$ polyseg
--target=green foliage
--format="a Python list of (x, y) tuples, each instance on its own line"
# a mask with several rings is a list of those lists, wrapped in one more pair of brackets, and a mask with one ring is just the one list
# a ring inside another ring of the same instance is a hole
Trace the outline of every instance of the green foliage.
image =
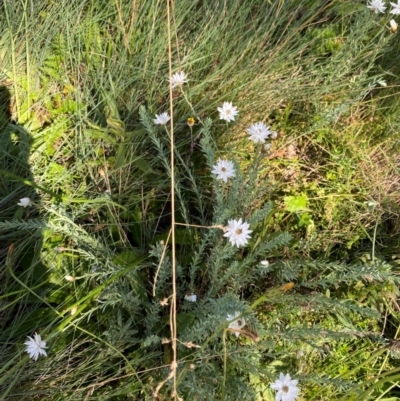
[[(281, 371), (299, 379), (303, 400), (369, 400), (395, 398), (398, 385), (398, 211), (398, 103), (395, 83), (397, 46), (382, 17), (351, 1), (289, 1), (175, 2), (172, 28), (172, 71), (185, 70), (189, 83), (173, 90), (175, 163), (172, 177), (169, 128), (153, 125), (153, 115), (169, 109), (166, 6), (156, 1), (80, 1), (2, 3), (0, 27), (0, 74), (3, 86), (0, 113), (0, 347), (0, 400), (77, 400), (152, 400), (155, 389), (169, 374), (172, 355), (170, 327), (172, 256), (170, 244), (171, 178), (175, 186), (177, 289), (178, 365), (177, 386), (179, 397), (200, 400), (274, 400), (270, 385)], [(251, 144), (242, 135), (250, 123), (263, 120), (280, 134), (270, 150)], [(248, 246), (237, 249), (222, 235), (228, 220), (240, 218), (248, 222), (252, 231)], [(23, 342), (36, 331), (47, 341), (48, 357), (30, 363)], [(219, 157), (234, 161), (236, 176), (224, 184), (209, 173)], [(230, 100), (241, 110), (236, 123), (218, 124), (216, 107)], [(246, 324), (238, 338), (228, 327), (227, 316), (240, 313)], [(169, 379), (159, 391), (159, 399), (171, 399), (172, 383)], [(30, 197), (32, 205), (26, 208), (16, 205), (22, 197)], [(185, 300), (187, 294), (197, 294), (196, 304)], [(197, 120), (192, 128), (185, 123), (190, 115)]]

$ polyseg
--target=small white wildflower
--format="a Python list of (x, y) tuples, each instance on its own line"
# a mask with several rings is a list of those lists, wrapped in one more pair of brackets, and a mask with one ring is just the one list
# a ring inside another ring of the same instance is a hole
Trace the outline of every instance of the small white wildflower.
[(232, 245), (236, 245), (238, 247), (246, 245), (248, 242), (248, 238), (251, 238), (249, 234), (253, 230), (248, 230), (249, 224), (245, 222), (242, 222), (242, 217), (238, 220), (229, 220), (226, 229), (226, 233), (223, 235), (228, 238)]
[(187, 76), (185, 72), (181, 71), (179, 72), (174, 74), (169, 78), (169, 82), (172, 83), (172, 88), (174, 88), (177, 86), (181, 86), (185, 83), (187, 82)]
[(156, 113), (156, 117), (157, 118), (153, 119), (154, 124), (159, 125), (163, 125), (167, 124), (167, 123), (170, 119), (170, 117), (167, 112), (164, 112), (164, 113), (157, 115)]
[(222, 107), (218, 107), (218, 111), (220, 112), (220, 119), (224, 120), (228, 122), (236, 120), (235, 119), (235, 117), (238, 113), (237, 107), (233, 106), (231, 102), (224, 102)]
[(264, 145), (264, 150), (266, 151), (270, 151), (272, 147), (272, 144), (270, 143), (268, 143)]
[(250, 139), (255, 143), (264, 143), (267, 138), (271, 135), (271, 132), (267, 126), (262, 122), (258, 122), (251, 125), (247, 130), (247, 131), (250, 136), (249, 140)]
[(21, 198), (19, 203), (16, 204), (23, 207), (24, 207), (24, 208), (31, 205), (32, 203), (29, 197), (24, 197), (26, 198)]
[(193, 294), (189, 295), (185, 295), (184, 299), (190, 302), (196, 302), (197, 300), (197, 296), (196, 294)]
[(31, 359), (32, 358), (36, 361), (38, 358), (40, 354), (46, 356), (47, 356), (47, 354), (45, 350), (46, 346), (46, 342), (42, 340), (40, 335), (36, 333), (35, 333), (33, 338), (28, 336), (29, 341), (28, 339), (24, 344), (28, 347), (26, 347), (26, 351), (29, 355)]
[(260, 263), (262, 266), (267, 267), (269, 266), (269, 261), (267, 260), (262, 260)]
[(218, 159), (217, 164), (213, 166), (213, 170), (211, 171), (212, 173), (217, 175), (217, 177), (215, 178), (222, 180), (226, 183), (228, 179), (228, 178), (235, 177), (235, 171), (234, 167), (233, 162), (228, 160)]
[(396, 33), (398, 28), (398, 25), (394, 19), (392, 19), (389, 21), (390, 27), (390, 29), (392, 33)]
[(298, 398), (300, 390), (297, 386), (298, 380), (292, 380), (289, 374), (283, 375), (281, 372), (279, 378), (272, 384), (270, 386), (272, 389), (277, 391), (276, 397), (276, 401), (294, 401)]
[[(242, 317), (238, 319), (237, 319), (230, 323), (228, 327), (235, 330), (240, 330), (244, 327), (246, 323), (244, 318)], [(240, 315), (240, 312), (236, 311), (234, 315), (227, 314), (227, 320), (230, 321), (234, 319)], [(234, 332), (237, 338), (241, 334), (238, 332)]]
[(382, 13), (384, 12), (386, 8), (385, 3), (381, 0), (370, 0), (370, 2), (368, 6), (367, 7), (377, 13), (381, 12)]
[(393, 8), (390, 12), (391, 14), (396, 15), (400, 15), (400, 0), (398, 0), (398, 4), (390, 2), (390, 4), (391, 4)]
[(76, 279), (76, 278), (70, 275), (68, 275), (64, 277), (65, 279), (66, 280), (70, 282), (74, 282)]

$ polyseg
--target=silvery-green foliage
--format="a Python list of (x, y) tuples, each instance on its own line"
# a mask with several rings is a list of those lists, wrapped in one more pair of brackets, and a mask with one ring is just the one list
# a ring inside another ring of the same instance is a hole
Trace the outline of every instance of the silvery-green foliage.
[[(242, 313), (248, 327), (256, 328), (259, 323), (247, 304), (241, 300), (241, 293), (265, 273), (259, 267), (259, 261), (279, 252), (282, 247), (289, 244), (291, 237), (285, 233), (268, 233), (267, 217), (273, 213), (274, 207), (273, 202), (267, 202), (259, 208), (254, 209), (254, 203), (260, 195), (255, 181), (260, 155), (246, 174), (241, 172), (239, 161), (233, 158), (236, 174), (227, 187), (214, 180), (210, 187), (210, 179), (205, 180), (195, 176), (178, 152), (176, 159), (176, 193), (181, 205), (180, 211), (190, 209), (184, 202), (192, 202), (192, 198), (196, 199), (198, 210), (206, 210), (204, 205), (212, 203), (213, 210), (206, 211), (210, 219), (205, 222), (205, 213), (201, 215), (202, 224), (206, 223), (210, 228), (190, 228), (192, 241), (184, 245), (189, 253), (178, 253), (177, 267), (178, 289), (178, 349), (183, 366), (191, 361), (197, 366), (194, 370), (182, 367), (181, 389), (186, 395), (197, 394), (198, 399), (208, 399), (225, 392), (225, 399), (232, 399), (233, 394), (241, 393), (241, 399), (254, 399), (254, 394), (243, 375), (241, 363), (251, 354), (252, 345), (239, 345), (234, 334), (226, 330), (228, 325), (227, 316)], [(146, 339), (142, 346), (155, 350), (160, 347), (160, 338), (169, 336), (169, 301), (165, 304), (171, 294), (171, 246), (157, 241), (150, 250), (151, 270), (155, 285), (155, 297), (144, 319), (146, 330)], [(213, 225), (225, 226), (228, 220), (241, 217), (248, 220), (255, 235), (248, 246), (243, 250), (234, 247), (223, 236), (223, 231)], [(141, 120), (154, 146), (157, 156), (168, 175), (170, 171), (166, 166), (169, 160), (165, 137), (160, 138), (143, 106), (140, 110)], [(209, 175), (216, 158), (216, 146), (211, 136), (212, 119), (205, 119), (200, 129), (200, 147), (206, 160)], [(251, 358), (246, 363), (246, 369), (259, 371), (258, 361)], [(191, 197), (181, 196), (183, 184), (191, 183)], [(225, 371), (221, 364), (224, 351), (232, 356)], [(185, 294), (194, 292), (198, 297), (197, 303), (184, 301)], [(198, 224), (195, 218), (184, 213), (189, 223)], [(185, 342), (197, 344), (202, 349), (185, 347)], [(226, 377), (223, 391), (221, 379), (211, 379), (210, 373), (215, 378)], [(222, 336), (226, 337), (227, 348), (222, 347)], [(203, 193), (211, 193), (211, 197), (203, 198)], [(208, 364), (197, 363), (207, 358)]]
[[(371, 267), (314, 261), (284, 257), (283, 248), (292, 246), (293, 238), (289, 233), (272, 231), (271, 220), (278, 209), (273, 201), (265, 198), (265, 192), (258, 186), (257, 175), (263, 155), (258, 148), (246, 170), (242, 172), (240, 160), (226, 150), (220, 153), (213, 139), (211, 118), (200, 122), (200, 149), (206, 163), (205, 177), (196, 175), (191, 164), (176, 150), (175, 187), (180, 221), (190, 225), (178, 229), (187, 236), (179, 239), (176, 252), (178, 351), (178, 391), (181, 396), (200, 400), (219, 399), (233, 399), (254, 400), (255, 394), (247, 376), (251, 373), (270, 381), (274, 378), (265, 368), (265, 360), (286, 359), (285, 350), (276, 351), (277, 346), (285, 341), (308, 344), (323, 353), (323, 342), (377, 336), (374, 331), (367, 332), (356, 325), (355, 318), (377, 319), (377, 311), (370, 305), (361, 305), (339, 293), (328, 293), (323, 290), (340, 282), (350, 286), (360, 280), (394, 281), (389, 269), (383, 265)], [(172, 288), (171, 246), (166, 240), (170, 227), (166, 226), (161, 240), (155, 240), (149, 251), (149, 258), (144, 265), (148, 275), (147, 300), (134, 293), (123, 279), (102, 293), (108, 306), (118, 306), (124, 310), (131, 322), (144, 330), (139, 349), (151, 353), (155, 359), (148, 359), (145, 364), (147, 368), (171, 363), (170, 326), (170, 307)], [(163, 128), (155, 128), (145, 108), (140, 107), (141, 120), (154, 147), (154, 168), (163, 170), (170, 179), (170, 144)], [(236, 248), (223, 236), (228, 220), (241, 218), (250, 224), (251, 238), (245, 247)], [(219, 155), (233, 162), (236, 175), (226, 183), (216, 180), (211, 171)], [(227, 317), (238, 313), (246, 320), (245, 330), (238, 338), (228, 328)], [(262, 298), (264, 306), (272, 311), (266, 320), (256, 312), (256, 305)], [(317, 316), (330, 314), (326, 319), (340, 326), (341, 330), (329, 329)], [(269, 287), (259, 294), (253, 284), (262, 282), (264, 278), (269, 281)], [(287, 294), (281, 286), (293, 282), (299, 290)], [(309, 313), (312, 325), (305, 326), (301, 319), (289, 320)], [(159, 382), (168, 375), (168, 368), (153, 373)], [(186, 302), (185, 295), (194, 293), (198, 302)], [(163, 390), (167, 394), (171, 389), (168, 382)], [(208, 227), (189, 227), (200, 223)], [(268, 267), (260, 264), (265, 260), (269, 261)], [(198, 215), (189, 212), (196, 208)], [(133, 313), (135, 308), (141, 312)]]
[[(198, 399), (205, 399), (210, 392), (216, 394), (220, 391), (224, 374), (221, 364), (221, 354), (227, 351), (228, 359), (226, 390), (226, 400), (230, 399), (236, 391), (240, 391), (244, 399), (254, 399), (254, 393), (243, 374), (242, 369), (253, 369), (259, 372), (258, 363), (251, 359), (246, 362), (251, 353), (251, 347), (230, 340), (237, 338), (231, 333), (223, 332), (228, 325), (227, 316), (239, 312), (243, 313), (243, 318), (251, 325), (255, 320), (251, 313), (246, 315), (247, 305), (232, 294), (227, 294), (215, 299), (203, 299), (194, 311), (186, 313), (193, 315), (182, 322), (182, 330), (180, 336), (180, 342), (193, 342), (197, 344), (204, 344), (201, 349), (188, 349), (181, 345), (179, 349), (183, 362), (184, 360), (182, 390), (189, 395), (197, 392), (202, 396)], [(223, 335), (227, 336), (227, 348), (225, 351), (221, 340)], [(191, 363), (194, 367), (190, 368)], [(206, 383), (207, 389), (203, 384)], [(197, 377), (197, 383), (194, 382)]]
[(121, 351), (126, 348), (137, 342), (137, 335), (138, 331), (133, 327), (133, 320), (130, 318), (124, 321), (121, 310), (119, 310), (116, 314), (110, 318), (107, 330), (103, 334), (106, 338), (108, 342)]

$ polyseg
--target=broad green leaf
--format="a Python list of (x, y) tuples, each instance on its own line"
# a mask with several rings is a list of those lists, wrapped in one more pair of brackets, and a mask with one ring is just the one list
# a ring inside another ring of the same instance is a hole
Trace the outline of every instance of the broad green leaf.
[(307, 196), (304, 194), (300, 195), (294, 196), (286, 196), (284, 199), (285, 206), (285, 210), (291, 212), (307, 211), (311, 210), (307, 208), (307, 204), (308, 200)]

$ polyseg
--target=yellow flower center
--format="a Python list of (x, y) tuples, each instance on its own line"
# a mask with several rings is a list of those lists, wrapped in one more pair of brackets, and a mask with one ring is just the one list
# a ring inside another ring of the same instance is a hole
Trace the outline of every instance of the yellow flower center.
[(243, 230), (242, 232), (242, 229), (237, 229), (235, 232), (235, 234), (239, 235), (242, 234)]
[(282, 386), (282, 392), (287, 393), (289, 392), (289, 387), (287, 385), (283, 385), (285, 386)]
[(225, 167), (222, 167), (221, 170), (222, 172), (226, 172), (227, 171)]

